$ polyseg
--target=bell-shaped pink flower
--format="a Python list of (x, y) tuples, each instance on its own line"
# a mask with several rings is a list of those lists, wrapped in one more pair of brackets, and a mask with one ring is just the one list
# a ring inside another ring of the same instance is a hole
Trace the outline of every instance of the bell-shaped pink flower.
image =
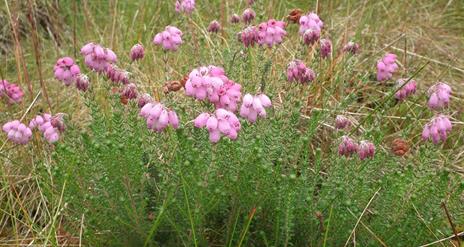
[(431, 119), (431, 121), (425, 125), (422, 134), (422, 138), (423, 140), (427, 140), (431, 139), (434, 144), (438, 144), (441, 142), (439, 141), (445, 142), (449, 133), (452, 129), (452, 124), (448, 117), (441, 114)]
[(67, 86), (71, 85), (75, 80), (78, 75), (80, 74), (80, 70), (78, 65), (76, 64), (75, 63), (73, 59), (69, 57), (64, 57), (60, 59), (59, 58), (54, 67), (54, 74), (56, 79), (61, 81)]
[(161, 133), (164, 129), (170, 125), (176, 130), (179, 126), (179, 120), (177, 115), (174, 111), (167, 108), (160, 103), (155, 102), (151, 102), (144, 105), (141, 109), (139, 115), (145, 118), (147, 125), (148, 129), (153, 130)]
[(6, 80), (0, 80), (0, 98), (4, 98), (8, 100), (8, 103), (12, 104), (15, 103), (19, 103), (21, 102), (24, 95), (24, 93), (20, 87), (16, 84), (10, 83)]
[(342, 140), (338, 148), (338, 151), (339, 155), (348, 157), (352, 155), (358, 151), (358, 145), (354, 140), (347, 136), (344, 136), (341, 138)]
[(195, 0), (177, 0), (175, 4), (175, 8), (176, 12), (180, 13), (191, 14), (195, 9)]
[(207, 29), (207, 31), (212, 33), (216, 33), (220, 31), (221, 27), (220, 23), (216, 20), (213, 20), (209, 25)]
[(21, 145), (27, 144), (30, 140), (32, 136), (32, 132), (30, 128), (25, 125), (18, 120), (16, 120), (5, 123), (2, 128), (3, 130), (7, 135), (8, 140), (9, 140), (17, 144), (23, 144)]
[(236, 111), (238, 107), (237, 105), (241, 97), (241, 85), (229, 79), (225, 74), (223, 68), (210, 65), (207, 67), (200, 67), (194, 70), (190, 73), (185, 85), (185, 89), (186, 95), (193, 97), (199, 100), (207, 100), (212, 103), (218, 108), (224, 108), (231, 111)]
[(289, 82), (293, 82), (294, 81), (302, 83), (308, 83), (314, 80), (315, 78), (315, 74), (313, 70), (307, 67), (306, 66), (301, 60), (296, 59), (289, 63), (287, 70), (287, 78)]
[(408, 83), (407, 80), (408, 79), (403, 78), (398, 80), (397, 79), (396, 87), (400, 89), (395, 93), (395, 97), (398, 101), (402, 101), (406, 99), (409, 96), (415, 93), (416, 92), (417, 84), (415, 80), (410, 80)]
[(258, 25), (258, 44), (262, 46), (267, 45), (268, 47), (272, 47), (274, 45), (282, 43), (284, 36), (286, 36), (287, 32), (285, 30), (285, 26), (286, 26), (285, 22), (272, 19), (271, 19)]
[(443, 82), (438, 82), (438, 83), (430, 87), (428, 91), (429, 96), (428, 105), (430, 109), (441, 109), (447, 106), (448, 106), (450, 99), (452, 91), (450, 86), (447, 84)]
[(254, 26), (250, 26), (238, 33), (238, 37), (239, 41), (243, 43), (245, 47), (254, 46), (254, 44), (258, 42), (258, 29)]
[(355, 55), (359, 53), (360, 51), (360, 45), (352, 41), (350, 41), (343, 47), (343, 51), (346, 52), (348, 52), (352, 54), (353, 55)]
[(153, 42), (156, 45), (160, 45), (162, 46), (164, 50), (177, 51), (177, 50), (182, 43), (182, 37), (183, 33), (177, 28), (173, 26), (167, 26), (164, 31), (155, 35)]
[(121, 96), (125, 98), (130, 100), (131, 99), (136, 99), (138, 94), (137, 90), (137, 86), (133, 83), (128, 83), (130, 84), (125, 85), (123, 89), (122, 90)]
[(144, 106), (148, 103), (152, 103), (153, 101), (153, 99), (149, 94), (145, 93), (143, 94), (138, 97), (137, 103), (139, 108), (145, 107)]
[(256, 15), (255, 11), (253, 9), (249, 8), (247, 8), (247, 10), (246, 8), (242, 14), (242, 19), (245, 24), (249, 24), (250, 23), (255, 19)]
[(233, 14), (230, 18), (230, 22), (234, 24), (239, 23), (240, 21), (240, 16), (236, 14)]
[(87, 91), (87, 90), (89, 86), (89, 80), (88, 76), (83, 74), (79, 74), (76, 78), (76, 84), (75, 84), (77, 89), (84, 92)]
[(357, 150), (360, 159), (363, 160), (367, 158), (373, 158), (375, 154), (375, 146), (372, 142), (366, 141), (361, 141), (358, 148), (358, 152)]
[(134, 61), (139, 60), (143, 58), (145, 53), (144, 50), (144, 48), (142, 44), (135, 44), (131, 49), (130, 54), (131, 60)]
[(301, 16), (299, 22), (300, 26), (299, 28), (299, 32), (302, 37), (305, 44), (309, 45), (313, 44), (319, 40), (324, 23), (322, 22), (317, 14), (313, 13), (309, 13), (308, 15)]
[(238, 137), (238, 133), (241, 127), (240, 121), (239, 120), (234, 113), (224, 109), (218, 108), (213, 114), (207, 113), (201, 113), (194, 121), (195, 127), (200, 128), (204, 128), (206, 127), (209, 133), (209, 138), (210, 142), (215, 143), (220, 140), (221, 136), (225, 136), (232, 140), (234, 140)]
[(351, 127), (351, 121), (346, 117), (342, 115), (337, 115), (335, 121), (335, 125), (336, 129), (344, 129), (349, 127), (350, 125)]
[(320, 42), (320, 56), (325, 59), (326, 58), (327, 58), (331, 55), (332, 51), (332, 42), (328, 39), (321, 39)]
[(255, 96), (253, 96), (250, 94), (246, 94), (243, 98), (242, 107), (241, 105), (240, 112), (240, 116), (241, 116), (246, 119), (250, 122), (252, 123), (256, 122), (257, 118), (260, 117), (265, 118), (267, 114), (265, 108), (271, 107), (272, 105), (271, 101), (267, 95), (263, 94), (259, 94)]
[(42, 115), (38, 115), (30, 121), (29, 126), (32, 130), (38, 128), (42, 133), (44, 137), (49, 143), (53, 143), (59, 140), (61, 132), (64, 132), (65, 128), (63, 117), (64, 114), (59, 113), (54, 116), (50, 114), (46, 113)]
[(127, 84), (130, 83), (129, 78), (129, 73), (126, 71), (119, 68), (115, 65), (108, 65), (106, 69), (106, 75), (112, 82), (117, 83)]
[(394, 72), (398, 69), (398, 65), (396, 64), (396, 60), (397, 56), (395, 54), (389, 53), (382, 58), (382, 59), (377, 62), (377, 80), (380, 81), (384, 81), (388, 80), (392, 78)]
[(88, 43), (81, 48), (81, 53), (84, 57), (84, 62), (86, 66), (95, 71), (100, 72), (105, 72), (108, 66), (117, 62), (117, 57), (113, 51), (98, 44)]

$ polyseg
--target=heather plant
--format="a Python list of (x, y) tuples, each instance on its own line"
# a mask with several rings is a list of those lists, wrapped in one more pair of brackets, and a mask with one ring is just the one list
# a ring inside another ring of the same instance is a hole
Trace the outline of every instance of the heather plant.
[[(441, 32), (434, 28), (423, 29), (419, 39), (406, 29), (425, 13), (434, 14), (433, 23), (443, 28), (460, 19), (462, 3), (428, 3), (410, 12), (407, 19), (398, 18), (410, 5), (394, 1), (386, 9), (383, 2), (358, 2), (354, 5), (340, 2), (275, 1), (271, 0), (245, 1), (83, 1), (79, 4), (66, 0), (58, 7), (65, 27), (63, 44), (50, 30), (32, 29), (31, 39), (38, 43), (36, 48), (25, 38), (13, 48), (15, 59), (5, 61), (6, 72), (0, 68), (1, 81), (12, 80), (22, 87), (19, 104), (13, 104), (1, 89), (0, 120), (2, 126), (0, 155), (0, 245), (107, 246), (418, 246), (434, 242), (445, 246), (462, 240), (464, 185), (462, 181), (463, 142), (459, 62), (448, 62), (440, 52), (459, 42), (448, 42), (455, 30), (445, 35), (446, 39), (434, 39)], [(10, 22), (12, 30), (21, 26), (14, 12)], [(428, 52), (423, 48), (436, 42), (441, 46)], [(18, 11), (8, 2), (8, 11)], [(64, 86), (73, 83), (78, 90)]]

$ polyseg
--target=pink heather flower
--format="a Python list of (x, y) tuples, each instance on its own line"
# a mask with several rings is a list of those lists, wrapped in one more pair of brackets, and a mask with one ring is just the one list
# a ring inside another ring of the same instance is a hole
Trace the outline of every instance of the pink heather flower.
[(170, 125), (176, 130), (179, 126), (179, 120), (177, 114), (172, 110), (170, 110), (160, 103), (155, 102), (151, 102), (144, 105), (141, 109), (139, 115), (145, 118), (147, 125), (148, 129), (153, 130), (161, 133), (164, 129)]
[(402, 101), (408, 97), (416, 92), (417, 85), (415, 80), (410, 80), (405, 86), (404, 84), (406, 83), (407, 79), (403, 79), (405, 78), (397, 80), (397, 88), (401, 88), (395, 94), (395, 98), (400, 101)]
[(211, 143), (216, 143), (220, 140), (221, 136), (225, 136), (232, 140), (234, 140), (238, 137), (238, 133), (241, 127), (240, 121), (234, 113), (221, 108), (218, 108), (213, 114), (207, 113), (201, 113), (194, 121), (194, 125), (198, 128), (202, 128), (206, 127), (209, 133), (209, 139)]
[(249, 24), (250, 23), (255, 19), (256, 15), (255, 11), (253, 9), (249, 8), (247, 8), (247, 10), (246, 8), (242, 14), (242, 19), (245, 24)]
[(360, 49), (360, 45), (356, 43), (352, 42), (354, 41), (350, 41), (344, 46), (343, 51), (345, 52), (349, 52), (353, 55), (355, 55), (359, 53)]
[(89, 80), (88, 76), (83, 74), (79, 74), (76, 78), (76, 84), (75, 84), (77, 89), (83, 91), (83, 92), (87, 91), (87, 90), (89, 86)]
[(128, 84), (129, 82), (129, 73), (126, 71), (119, 68), (115, 65), (109, 65), (106, 70), (106, 75), (112, 82), (117, 83)]
[(387, 53), (382, 59), (377, 62), (377, 80), (380, 81), (384, 81), (388, 80), (392, 78), (394, 72), (398, 69), (398, 64), (397, 66), (396, 62), (397, 55), (391, 53)]
[(176, 51), (182, 42), (182, 37), (183, 33), (177, 28), (173, 26), (167, 26), (163, 32), (156, 34), (154, 38), (153, 43), (157, 45), (162, 45), (165, 50), (167, 50)]
[(65, 127), (62, 113), (59, 113), (54, 116), (47, 113), (42, 115), (38, 115), (33, 119), (29, 122), (29, 128), (33, 130), (33, 129), (38, 128), (41, 133), (42, 133), (44, 137), (49, 143), (53, 143), (59, 140), (60, 134), (64, 131)]
[(449, 104), (450, 98), (452, 92), (451, 87), (447, 84), (443, 82), (438, 82), (438, 83), (430, 87), (428, 91), (429, 97), (428, 104), (429, 108), (434, 109), (440, 109), (447, 106)]
[(138, 99), (137, 103), (139, 108), (141, 108), (147, 104), (148, 103), (152, 103), (153, 101), (152, 97), (148, 94), (147, 93), (140, 95), (138, 98)]
[(304, 43), (308, 45), (314, 44), (320, 37), (322, 29), (324, 25), (317, 14), (313, 13), (309, 13), (308, 15), (302, 16), (301, 17), (299, 21), (300, 24), (299, 31), (300, 34), (303, 38)]
[(183, 13), (187, 14), (191, 14), (194, 11), (195, 7), (195, 0), (177, 0), (175, 4), (175, 11), (179, 13), (183, 12)]
[(289, 63), (287, 70), (287, 78), (289, 82), (293, 82), (294, 81), (302, 83), (308, 83), (314, 80), (315, 78), (315, 74), (313, 70), (309, 68), (305, 67), (307, 66), (300, 60), (296, 59)]
[(335, 127), (338, 129), (344, 129), (350, 126), (351, 126), (351, 121), (346, 117), (342, 115), (337, 115), (335, 121)]
[(422, 134), (422, 139), (425, 140), (431, 139), (434, 144), (437, 144), (441, 141), (445, 142), (447, 138), (448, 134), (452, 129), (452, 124), (448, 117), (443, 115), (439, 115), (433, 118), (432, 118), (430, 122), (425, 125)]
[(60, 59), (59, 58), (54, 67), (54, 74), (56, 79), (61, 81), (67, 86), (71, 85), (75, 80), (76, 76), (80, 74), (80, 70), (78, 65), (76, 64), (75, 63), (73, 59), (69, 57), (64, 57)]
[(243, 43), (245, 47), (254, 46), (254, 44), (258, 42), (258, 29), (254, 26), (249, 26), (242, 31), (238, 33), (238, 39)]
[(9, 100), (7, 101), (11, 104), (15, 103), (19, 103), (21, 102), (24, 95), (24, 94), (21, 88), (16, 84), (10, 83), (6, 80), (0, 80), (0, 98), (4, 97)]
[(240, 21), (240, 16), (236, 14), (233, 14), (230, 18), (230, 22), (236, 24), (234, 23), (239, 23)]
[(373, 158), (375, 154), (375, 146), (372, 142), (366, 141), (361, 141), (359, 145), (358, 152), (359, 157), (362, 161), (363, 160), (367, 158)]
[(325, 59), (326, 58), (327, 58), (331, 55), (332, 51), (332, 42), (328, 39), (321, 39), (320, 42), (320, 56)]
[(117, 58), (116, 54), (111, 50), (107, 48), (102, 47), (101, 45), (92, 43), (88, 43), (81, 48), (81, 53), (84, 57), (84, 61), (87, 67), (95, 71), (100, 72), (104, 72), (108, 66), (116, 62)]
[(358, 150), (358, 144), (348, 136), (342, 136), (342, 140), (338, 148), (338, 151), (339, 155), (343, 156), (348, 157), (357, 152)]
[(137, 86), (133, 83), (128, 83), (130, 84), (125, 85), (123, 89), (122, 90), (121, 96), (127, 99), (136, 99), (138, 94), (137, 90)]
[(193, 97), (199, 100), (208, 100), (215, 105), (216, 108), (224, 108), (231, 111), (236, 111), (238, 102), (240, 101), (241, 95), (241, 85), (231, 80), (226, 76), (223, 68), (210, 65), (207, 67), (200, 67), (194, 70), (190, 73), (185, 85), (185, 89), (186, 95)]
[(18, 120), (13, 120), (15, 121), (11, 121), (4, 124), (2, 130), (7, 134), (7, 138), (11, 141), (17, 144), (27, 144), (31, 138), (32, 136), (32, 130)]
[(247, 94), (243, 97), (243, 101), (242, 105), (240, 109), (240, 116), (247, 119), (249, 122), (254, 123), (256, 122), (258, 116), (264, 118), (267, 116), (265, 108), (272, 106), (271, 100), (265, 94), (261, 94), (254, 96), (251, 95), (251, 94)]
[(207, 31), (212, 33), (216, 33), (220, 31), (221, 27), (220, 23), (216, 20), (212, 20), (207, 29)]
[(142, 44), (135, 44), (131, 49), (130, 54), (131, 60), (134, 61), (142, 59), (144, 56), (144, 48)]
[(276, 44), (280, 44), (283, 40), (283, 38), (287, 33), (285, 30), (285, 22), (281, 21), (277, 21), (273, 19), (270, 19), (269, 21), (259, 24), (258, 29), (258, 44), (262, 45), (266, 45), (269, 47), (271, 47)]

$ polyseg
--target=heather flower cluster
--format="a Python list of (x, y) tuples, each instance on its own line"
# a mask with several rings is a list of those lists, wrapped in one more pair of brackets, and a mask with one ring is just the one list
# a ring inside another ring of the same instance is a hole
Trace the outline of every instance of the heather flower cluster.
[(226, 76), (223, 68), (214, 66), (210, 66), (206, 67), (202, 67), (195, 69), (190, 73), (185, 85), (186, 95), (193, 97), (199, 100), (208, 100), (216, 106), (216, 108), (223, 108), (232, 111), (236, 111), (238, 102), (240, 101), (241, 95), (241, 85), (231, 80)]
[(396, 62), (397, 55), (391, 53), (387, 53), (382, 59), (377, 62), (377, 80), (380, 81), (384, 81), (388, 80), (392, 78), (394, 72), (398, 69), (398, 64), (397, 66)]
[(155, 35), (153, 42), (154, 44), (158, 45), (162, 45), (163, 49), (172, 51), (176, 51), (182, 43), (182, 37), (183, 33), (177, 28), (173, 26), (167, 26), (164, 31), (159, 33)]
[(24, 93), (20, 87), (16, 84), (10, 83), (6, 80), (0, 80), (0, 98), (1, 98), (5, 97), (8, 101), (11, 104), (15, 103), (19, 103), (21, 102), (24, 95)]
[(209, 133), (209, 139), (212, 143), (216, 143), (220, 140), (221, 136), (225, 136), (232, 140), (234, 140), (238, 137), (238, 133), (241, 127), (240, 121), (234, 113), (221, 108), (219, 108), (213, 113), (201, 113), (194, 121), (194, 126), (198, 128), (202, 128), (206, 127)]
[(5, 133), (7, 134), (7, 138), (11, 141), (17, 144), (24, 144), (28, 143), (32, 136), (32, 132), (30, 128), (29, 128), (18, 120), (16, 120), (5, 123), (2, 128)]
[(367, 158), (373, 158), (375, 154), (375, 145), (372, 143), (368, 141), (362, 140), (364, 141), (361, 141), (358, 147), (358, 155), (361, 161)]
[(89, 80), (88, 76), (83, 74), (78, 74), (80, 75), (76, 76), (76, 88), (79, 90), (84, 92), (87, 91), (87, 90), (89, 86)]
[(263, 45), (267, 45), (268, 47), (272, 47), (273, 45), (280, 44), (283, 40), (284, 36), (288, 33), (285, 30), (285, 26), (286, 26), (285, 22), (272, 19), (271, 19), (258, 25), (258, 44)]
[(176, 112), (167, 108), (161, 103), (154, 102), (152, 103), (148, 103), (143, 106), (140, 111), (139, 115), (146, 119), (147, 127), (152, 130), (159, 132), (161, 132), (170, 125), (176, 130), (179, 126), (179, 120)]
[(342, 140), (340, 144), (339, 143), (338, 151), (339, 155), (347, 157), (349, 157), (358, 151), (358, 145), (354, 140), (347, 136), (342, 136)]
[(233, 14), (230, 18), (230, 22), (235, 24), (240, 22), (240, 16), (236, 14)]
[(136, 44), (131, 48), (130, 52), (130, 56), (132, 61), (140, 60), (143, 59), (145, 53), (144, 48), (142, 44)]
[(339, 145), (338, 150), (339, 155), (347, 157), (349, 157), (356, 153), (357, 153), (360, 160), (364, 160), (368, 158), (373, 158), (375, 154), (375, 145), (371, 142), (364, 140), (359, 143), (359, 144), (354, 141), (354, 140), (347, 136), (342, 136), (341, 141)]
[(439, 82), (431, 87), (428, 91), (429, 97), (428, 104), (429, 108), (434, 109), (440, 109), (445, 107), (449, 104), (450, 98), (452, 92), (451, 88), (448, 84), (441, 82)]
[(129, 82), (129, 73), (126, 71), (119, 68), (115, 65), (109, 65), (106, 70), (106, 75), (112, 82), (117, 83), (128, 84)]
[(46, 113), (42, 115), (37, 115), (35, 118), (31, 120), (28, 127), (32, 130), (36, 128), (42, 133), (44, 137), (49, 143), (53, 143), (59, 140), (60, 134), (65, 128), (63, 118), (63, 114), (58, 114), (55, 116)]
[(126, 99), (136, 99), (138, 95), (137, 87), (134, 83), (130, 83), (126, 85), (125, 85), (123, 89), (122, 90), (121, 96), (125, 98)]
[(395, 93), (395, 98), (400, 101), (402, 101), (408, 97), (409, 96), (415, 93), (417, 88), (417, 84), (415, 80), (411, 80), (408, 82), (407, 83), (407, 79), (401, 79), (397, 80), (397, 88), (401, 88)]
[(105, 72), (109, 66), (117, 61), (117, 56), (113, 51), (98, 44), (88, 43), (81, 48), (81, 54), (85, 57), (84, 61), (87, 67), (97, 72)]
[(179, 13), (184, 12), (182, 13), (191, 14), (195, 9), (195, 0), (177, 0), (175, 4), (175, 11)]
[(331, 55), (332, 51), (332, 42), (328, 39), (321, 39), (320, 42), (320, 56), (325, 59), (326, 58), (327, 58)]
[(56, 79), (62, 81), (66, 86), (70, 86), (73, 82), (75, 82), (76, 78), (80, 73), (80, 69), (78, 65), (76, 64), (75, 63), (73, 59), (69, 57), (65, 57), (58, 59), (54, 67), (54, 74)]
[(255, 96), (253, 96), (250, 94), (246, 94), (243, 98), (242, 107), (241, 105), (240, 112), (240, 116), (246, 119), (250, 122), (252, 123), (256, 122), (258, 116), (264, 118), (265, 118), (267, 114), (265, 108), (271, 107), (272, 105), (271, 101), (268, 96), (264, 94), (260, 94)]
[(314, 44), (315, 42), (319, 40), (324, 23), (322, 22), (317, 14), (313, 13), (309, 13), (308, 15), (302, 16), (300, 17), (299, 24), (300, 24), (299, 31), (300, 34), (303, 38), (304, 43), (308, 45)]
[(350, 41), (343, 47), (343, 51), (346, 52), (348, 52), (352, 54), (353, 55), (355, 55), (359, 53), (360, 49), (360, 45), (352, 41)]
[(335, 121), (335, 125), (336, 129), (344, 129), (349, 127), (350, 125), (351, 127), (351, 121), (346, 117), (342, 115), (337, 115)]
[(423, 140), (427, 140), (431, 139), (434, 144), (438, 144), (441, 141), (445, 142), (447, 138), (448, 134), (451, 130), (452, 126), (451, 122), (447, 116), (441, 115), (437, 115), (439, 116), (434, 117), (430, 122), (425, 125), (423, 130), (422, 135)]
[(250, 23), (255, 19), (256, 15), (255, 11), (253, 9), (249, 8), (247, 8), (247, 10), (246, 8), (242, 14), (242, 19), (245, 24), (249, 24)]
[(212, 33), (216, 33), (220, 31), (221, 27), (220, 23), (216, 20), (213, 20), (209, 25), (207, 29), (207, 31)]
[(315, 74), (313, 70), (307, 67), (306, 66), (301, 60), (296, 59), (289, 63), (287, 70), (287, 78), (289, 82), (293, 82), (294, 81), (302, 83), (308, 83), (314, 80), (315, 78)]
[(254, 26), (249, 26), (242, 31), (238, 33), (238, 38), (244, 45), (246, 47), (254, 46), (254, 44), (258, 42), (258, 29)]

